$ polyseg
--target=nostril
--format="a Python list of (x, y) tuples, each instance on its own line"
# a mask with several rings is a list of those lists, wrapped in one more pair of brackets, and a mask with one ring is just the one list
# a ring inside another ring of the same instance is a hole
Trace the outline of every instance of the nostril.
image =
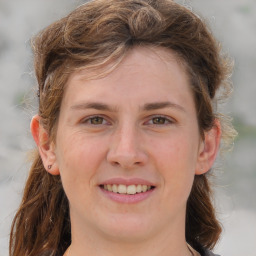
[(110, 150), (107, 155), (107, 162), (113, 166), (117, 167), (121, 167), (127, 169), (128, 169), (141, 166), (147, 162), (147, 157), (145, 153), (143, 152), (128, 152), (128, 149), (126, 152), (122, 151), (112, 151)]

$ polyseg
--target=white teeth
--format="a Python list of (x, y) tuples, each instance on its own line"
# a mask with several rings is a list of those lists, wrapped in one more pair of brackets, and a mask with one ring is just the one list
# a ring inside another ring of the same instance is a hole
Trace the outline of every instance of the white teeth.
[(142, 191), (145, 192), (147, 191), (147, 185), (142, 185)]
[(111, 192), (123, 194), (128, 194), (133, 195), (133, 194), (145, 192), (151, 189), (152, 187), (153, 186), (141, 185), (131, 185), (127, 186), (123, 184), (118, 184), (120, 185), (114, 184), (104, 184), (104, 189), (109, 191)]
[(112, 191), (116, 193), (118, 192), (118, 187), (115, 183), (113, 186), (112, 184)]
[(127, 188), (127, 194), (136, 194), (136, 186), (134, 185), (129, 185)]
[(122, 194), (126, 194), (127, 192), (126, 186), (121, 184), (119, 185), (118, 186), (118, 193)]
[(142, 192), (142, 185), (137, 185), (136, 190), (137, 194), (138, 193)]

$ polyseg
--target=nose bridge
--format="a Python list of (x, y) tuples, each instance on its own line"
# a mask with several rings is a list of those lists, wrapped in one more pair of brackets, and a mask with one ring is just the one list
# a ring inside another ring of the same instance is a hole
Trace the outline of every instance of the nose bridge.
[(125, 168), (130, 168), (136, 165), (142, 165), (146, 160), (146, 155), (142, 148), (140, 143), (141, 139), (139, 130), (137, 126), (131, 122), (124, 122), (118, 126), (118, 127), (112, 135), (110, 142), (108, 156), (108, 161), (113, 164), (121, 166)]
[(132, 152), (135, 146), (137, 145), (133, 144), (136, 142), (135, 137), (137, 137), (137, 133), (135, 125), (131, 124), (130, 124), (127, 122), (126, 122), (118, 129), (117, 134), (117, 139), (119, 150), (130, 151)]

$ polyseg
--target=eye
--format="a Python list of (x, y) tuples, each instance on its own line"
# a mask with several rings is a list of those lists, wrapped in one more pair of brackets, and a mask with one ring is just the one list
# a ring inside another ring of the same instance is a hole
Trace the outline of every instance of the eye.
[(166, 124), (166, 123), (168, 120), (166, 118), (162, 117), (155, 117), (152, 119), (152, 123), (155, 124)]
[(174, 123), (174, 120), (170, 118), (168, 118), (164, 116), (154, 116), (156, 117), (152, 117), (147, 123), (151, 125), (166, 125)]
[(102, 117), (100, 116), (93, 116), (88, 118), (87, 117), (84, 121), (83, 119), (83, 123), (85, 123), (91, 125), (106, 125), (110, 123)]

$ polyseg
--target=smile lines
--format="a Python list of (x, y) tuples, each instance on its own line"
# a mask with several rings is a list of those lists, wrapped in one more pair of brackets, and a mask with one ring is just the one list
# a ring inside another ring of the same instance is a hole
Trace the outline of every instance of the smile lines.
[(154, 188), (153, 186), (147, 185), (129, 185), (127, 186), (123, 184), (118, 184), (120, 185), (114, 184), (103, 184), (105, 185), (101, 185), (100, 187), (108, 191), (121, 194), (126, 194), (133, 195), (137, 193), (143, 193), (149, 190)]

